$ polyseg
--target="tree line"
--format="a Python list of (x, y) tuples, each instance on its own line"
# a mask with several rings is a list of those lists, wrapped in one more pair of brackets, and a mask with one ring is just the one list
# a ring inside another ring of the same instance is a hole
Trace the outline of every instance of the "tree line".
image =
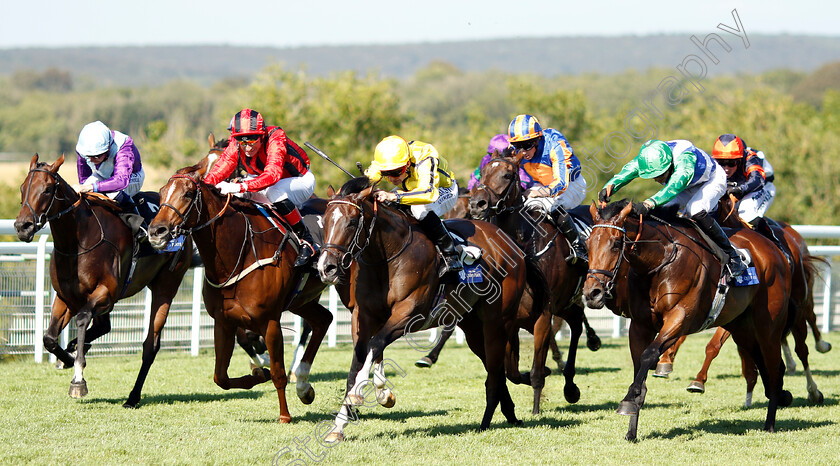
[[(50, 161), (63, 152), (72, 163), (77, 134), (84, 124), (97, 119), (135, 138), (145, 165), (167, 175), (204, 157), (208, 132), (224, 138), (230, 117), (243, 106), (260, 110), (269, 124), (280, 125), (297, 143), (312, 142), (349, 170), (359, 161), (367, 166), (376, 143), (389, 133), (434, 144), (464, 186), (494, 134), (505, 132), (510, 119), (518, 113), (536, 114), (543, 126), (556, 128), (566, 135), (585, 169), (591, 201), (606, 180), (632, 158), (647, 139), (688, 139), (709, 152), (719, 134), (736, 133), (752, 147), (764, 151), (776, 172), (777, 198), (768, 215), (793, 223), (838, 224), (840, 217), (833, 205), (839, 192), (840, 158), (836, 154), (840, 139), (840, 63), (829, 64), (811, 74), (784, 70), (751, 75), (723, 76), (696, 81), (667, 79), (668, 69), (654, 69), (609, 75), (546, 76), (498, 71), (465, 72), (446, 62), (434, 62), (405, 79), (386, 78), (375, 73), (344, 72), (318, 76), (279, 65), (268, 66), (250, 79), (227, 79), (207, 86), (181, 79), (150, 87), (106, 87), (75, 79), (68, 72), (56, 69), (22, 72), (0, 78), (0, 153), (22, 154), (22, 161), (37, 152)], [(347, 176), (315, 154), (309, 154), (318, 180), (316, 194), (324, 195), (327, 185), (340, 186)], [(14, 218), (19, 208), (18, 179), (7, 179), (0, 205), (1, 218)], [(651, 182), (627, 185), (621, 195), (642, 199), (658, 188)], [(166, 180), (148, 177), (144, 188), (156, 191)]]

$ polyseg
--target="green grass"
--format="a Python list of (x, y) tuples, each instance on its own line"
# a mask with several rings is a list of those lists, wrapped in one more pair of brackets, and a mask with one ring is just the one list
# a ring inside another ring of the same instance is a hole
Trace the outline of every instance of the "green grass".
[[(794, 394), (793, 406), (778, 411), (776, 434), (762, 432), (767, 402), (758, 389), (751, 409), (742, 408), (745, 387), (734, 345), (729, 342), (712, 367), (705, 395), (690, 394), (684, 390), (699, 368), (708, 334), (690, 337), (681, 350), (670, 379), (648, 379), (648, 397), (640, 417), (639, 442), (624, 441), (628, 418), (614, 412), (632, 377), (626, 338), (605, 340), (600, 352), (580, 351), (577, 382), (583, 394), (579, 403), (570, 406), (563, 398), (563, 378), (555, 374), (548, 378), (540, 416), (530, 415), (531, 389), (509, 384), (523, 427), (509, 427), (498, 410), (489, 431), (477, 432), (484, 405), (484, 372), (478, 360), (462, 345), (449, 344), (433, 369), (417, 369), (412, 364), (421, 354), (403, 344), (389, 349), (385, 355), (408, 372), (404, 378), (391, 371), (387, 375), (394, 384), (398, 402), (394, 408), (362, 408), (360, 421), (346, 426), (347, 441), (327, 450), (313, 441), (317, 423), (331, 420), (342, 396), (350, 358), (349, 346), (320, 350), (312, 376), (317, 395), (313, 405), (302, 406), (291, 387), (287, 390), (293, 422), (283, 426), (276, 422), (279, 412), (276, 395), (270, 383), (248, 391), (222, 391), (212, 382), (213, 354), (207, 351), (195, 359), (183, 353), (161, 353), (151, 371), (139, 409), (128, 410), (121, 408), (140, 366), (139, 356), (90, 358), (85, 374), (91, 394), (81, 401), (66, 396), (72, 371), (57, 371), (50, 365), (18, 360), (0, 362), (0, 464), (36, 463), (121, 464), (177, 463), (268, 464), (279, 450), (289, 446), (295, 453), (279, 459), (282, 465), (304, 455), (295, 449), (295, 442), (307, 440), (315, 459), (326, 464), (604, 464), (627, 463), (641, 464), (732, 463), (838, 464), (838, 437), (840, 433), (840, 357), (838, 348), (827, 354), (810, 353), (814, 377), (826, 398), (823, 406), (808, 406), (801, 364), (796, 375), (786, 377), (784, 386)], [(237, 349), (230, 371), (235, 377), (248, 371), (246, 355)], [(836, 332), (825, 337), (838, 347), (840, 340)]]

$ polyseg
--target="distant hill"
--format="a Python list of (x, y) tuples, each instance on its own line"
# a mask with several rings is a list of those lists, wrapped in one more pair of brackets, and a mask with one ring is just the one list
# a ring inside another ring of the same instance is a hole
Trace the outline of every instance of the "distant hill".
[[(189, 79), (208, 84), (223, 79), (249, 76), (270, 63), (282, 63), (293, 70), (304, 65), (309, 73), (320, 75), (342, 70), (375, 71), (385, 76), (403, 78), (434, 61), (446, 61), (465, 71), (481, 71), (492, 69), (548, 75), (592, 73), (611, 74), (631, 69), (643, 70), (653, 67), (674, 68), (692, 53), (704, 59), (709, 75), (754, 73), (783, 68), (802, 71), (812, 71), (827, 62), (840, 60), (840, 37), (779, 35), (748, 35), (750, 46), (747, 50), (739, 37), (716, 30), (731, 48), (728, 53), (715, 42), (709, 46), (720, 63), (716, 65), (690, 41), (691, 34), (677, 35), (519, 39), (392, 45), (308, 47), (288, 48), (213, 46), (181, 46), (0, 49), (0, 76), (22, 70), (42, 71), (51, 67), (69, 71), (74, 78), (90, 77), (98, 84), (129, 86), (154, 85), (177, 78)], [(702, 42), (705, 33), (696, 33)]]

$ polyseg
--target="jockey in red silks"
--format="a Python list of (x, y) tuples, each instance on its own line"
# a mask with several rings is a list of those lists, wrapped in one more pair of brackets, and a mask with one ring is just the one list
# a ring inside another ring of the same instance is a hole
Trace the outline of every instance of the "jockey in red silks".
[[(284, 130), (278, 126), (266, 126), (262, 116), (259, 112), (246, 108), (234, 115), (228, 128), (231, 133), (230, 142), (203, 180), (217, 187), (222, 194), (241, 194), (254, 200), (271, 202), (301, 241), (301, 249), (294, 266), (301, 267), (308, 264), (314, 254), (313, 240), (301, 217), (298, 209), (315, 191), (315, 177), (309, 169), (310, 161), (305, 151), (287, 136)], [(243, 181), (237, 182), (225, 181), (238, 166), (248, 174)]]

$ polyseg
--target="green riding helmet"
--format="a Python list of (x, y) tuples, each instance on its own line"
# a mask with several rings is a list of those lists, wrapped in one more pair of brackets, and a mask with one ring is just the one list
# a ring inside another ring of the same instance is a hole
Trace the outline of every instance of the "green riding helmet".
[(673, 158), (671, 148), (664, 142), (657, 140), (650, 140), (641, 147), (638, 157), (639, 176), (644, 179), (653, 179), (663, 174), (670, 168)]

